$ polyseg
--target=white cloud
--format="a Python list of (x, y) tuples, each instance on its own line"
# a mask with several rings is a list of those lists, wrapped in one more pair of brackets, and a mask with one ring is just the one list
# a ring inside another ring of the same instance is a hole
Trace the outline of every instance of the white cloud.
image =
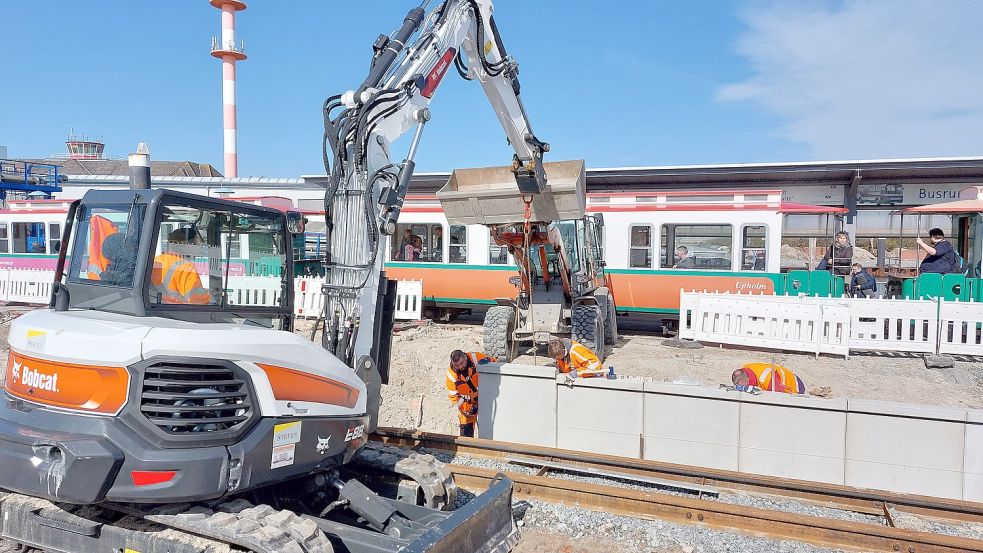
[(748, 60), (753, 73), (747, 80), (722, 87), (717, 98), (723, 101), (751, 101), (775, 113), (785, 121), (779, 133), (786, 139), (807, 144), (815, 157), (827, 159), (983, 155), (983, 31), (983, 2), (972, 0), (950, 0), (935, 2), (913, 0), (847, 1), (833, 3), (779, 2), (753, 5), (741, 14), (748, 28), (737, 43), (737, 52)]

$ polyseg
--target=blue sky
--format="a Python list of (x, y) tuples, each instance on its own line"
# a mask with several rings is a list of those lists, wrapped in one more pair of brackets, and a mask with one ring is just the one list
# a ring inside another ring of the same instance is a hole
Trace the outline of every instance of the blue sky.
[[(983, 2), (956, 0), (929, 3), (909, 0), (810, 2), (752, 1), (686, 2), (573, 0), (529, 2), (499, 0), (495, 16), (509, 52), (519, 61), (523, 99), (537, 135), (552, 144), (551, 160), (582, 158), (592, 167), (942, 156), (983, 155), (983, 35), (976, 28), (983, 17)], [(20, 23), (5, 26), (4, 73), (7, 77), (0, 91), (0, 141), (14, 157), (39, 157), (61, 151), (69, 129), (104, 138), (109, 155), (126, 155), (140, 141), (148, 142), (154, 159), (200, 161), (222, 168), (221, 63), (209, 55), (211, 36), (220, 34), (220, 13), (205, 0), (64, 2), (52, 0), (2, 1), (5, 20)], [(239, 176), (295, 176), (320, 173), (321, 104), (325, 97), (353, 88), (364, 78), (375, 36), (392, 31), (415, 1), (400, 0), (367, 2), (250, 0), (248, 9), (237, 16), (237, 37), (245, 39), (249, 59), (238, 65)], [(455, 167), (509, 164), (512, 153), (478, 84), (462, 81), (452, 70), (439, 88), (417, 160), (417, 171), (449, 171)]]

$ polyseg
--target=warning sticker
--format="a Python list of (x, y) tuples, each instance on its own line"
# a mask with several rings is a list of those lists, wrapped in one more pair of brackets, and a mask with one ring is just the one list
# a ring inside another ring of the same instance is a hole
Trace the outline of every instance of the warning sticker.
[(284, 423), (275, 425), (272, 444), (274, 448), (279, 446), (298, 443), (301, 439), (302, 421), (296, 421), (294, 422)]
[(33, 329), (28, 329), (27, 334), (26, 349), (37, 352), (43, 352), (45, 345), (47, 332)]
[(296, 444), (289, 444), (276, 447), (273, 448), (271, 463), (271, 469), (287, 466), (294, 464)]

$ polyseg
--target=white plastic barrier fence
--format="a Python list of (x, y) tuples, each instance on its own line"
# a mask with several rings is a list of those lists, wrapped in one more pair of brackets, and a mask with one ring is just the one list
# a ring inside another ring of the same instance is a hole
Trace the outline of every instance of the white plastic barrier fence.
[(237, 277), (229, 277), (228, 288), (228, 301), (231, 305), (248, 306), (279, 306), (282, 292), (282, 285), (279, 277), (271, 276), (239, 276)]
[(294, 304), (295, 316), (303, 318), (317, 318), (322, 314), (324, 297), (321, 288), (324, 281), (323, 277), (301, 277), (295, 279), (294, 286)]
[(983, 354), (983, 302), (954, 302), (941, 300), (939, 307), (940, 329), (939, 334), (939, 353), (978, 355)]
[(397, 282), (395, 314), (395, 319), (400, 320), (420, 320), (422, 312), (422, 281), (401, 280)]
[[(813, 300), (818, 298), (690, 292), (681, 292), (680, 337), (713, 342), (810, 352), (847, 355), (849, 351), (849, 309), (841, 302), (824, 305)], [(688, 321), (684, 324), (683, 309), (687, 309)]]
[(856, 350), (918, 352), (916, 353), (936, 353), (938, 346), (938, 306), (935, 300), (900, 300), (855, 298), (848, 299), (850, 307), (850, 348)]
[[(14, 269), (2, 269), (0, 273), (0, 301), (33, 304), (47, 304), (51, 294), (54, 277), (54, 271)], [(230, 277), (228, 290), (230, 303), (237, 305), (275, 306), (279, 304), (282, 292), (279, 278), (259, 276)], [(305, 318), (317, 318), (322, 314), (324, 298), (321, 289), (324, 279), (320, 277), (298, 277), (294, 283), (294, 296), (295, 316)], [(422, 281), (405, 281), (397, 282), (396, 320), (419, 320), (422, 313)]]
[(48, 304), (54, 280), (54, 271), (46, 270), (12, 269), (0, 270), (0, 300), (7, 302), (42, 304)]
[(924, 353), (948, 353), (983, 356), (983, 302), (947, 302), (939, 300), (917, 300), (850, 298), (832, 298), (729, 294), (683, 291), (680, 302), (680, 338), (755, 347), (848, 355), (850, 351), (890, 351)]

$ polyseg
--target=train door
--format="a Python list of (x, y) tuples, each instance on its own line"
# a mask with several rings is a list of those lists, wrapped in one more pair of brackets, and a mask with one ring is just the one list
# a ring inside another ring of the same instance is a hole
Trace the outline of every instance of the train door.
[(983, 214), (968, 214), (954, 217), (953, 224), (956, 236), (956, 248), (960, 255), (964, 258), (965, 266), (967, 270), (967, 276), (975, 278), (983, 277), (981, 270), (981, 261), (983, 261)]

